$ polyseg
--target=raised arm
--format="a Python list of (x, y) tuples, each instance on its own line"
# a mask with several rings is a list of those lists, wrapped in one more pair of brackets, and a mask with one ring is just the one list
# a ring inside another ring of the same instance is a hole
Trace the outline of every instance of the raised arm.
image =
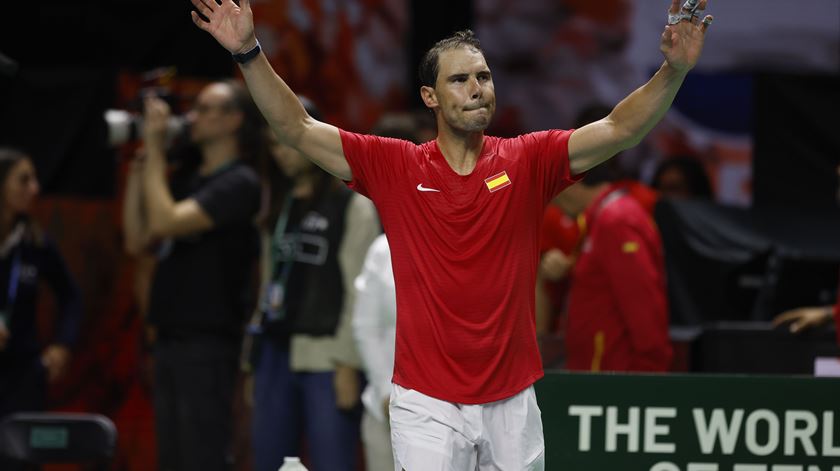
[[(598, 165), (621, 151), (637, 145), (644, 137), (662, 118), (671, 105), (688, 71), (696, 64), (702, 50), (706, 30), (713, 20), (711, 16), (704, 17), (702, 21), (689, 9), (680, 6), (680, 0), (672, 0), (669, 12), (669, 21), (661, 37), (660, 48), (666, 60), (650, 80), (619, 103), (607, 117), (577, 129), (569, 139), (569, 154), (572, 173), (578, 174)], [(700, 0), (697, 10), (704, 10), (708, 0)], [(691, 4), (692, 0), (687, 0), (686, 5)]]
[(165, 137), (166, 125), (170, 115), (170, 109), (164, 101), (155, 97), (146, 97), (144, 103), (144, 119), (143, 142), (146, 156), (142, 171), (142, 195), (147, 225), (146, 229), (148, 237), (156, 239), (193, 235), (212, 229), (215, 223), (194, 198), (188, 198), (178, 201), (174, 199), (167, 182), (167, 170)]
[[(307, 114), (294, 92), (274, 71), (263, 52), (259, 52), (256, 57), (239, 66), (254, 100), (279, 140), (295, 148), (314, 163), (335, 176), (348, 181), (352, 179), (352, 174), (344, 155), (338, 128), (318, 121)], [(251, 51), (258, 45), (254, 32), (253, 16), (249, 0), (241, 0), (239, 7), (231, 0), (223, 0), (220, 6), (214, 0), (191, 0), (195, 7), (207, 20), (202, 19), (195, 11), (191, 13), (194, 23), (203, 30), (209, 33), (226, 49), (232, 54), (239, 54)]]

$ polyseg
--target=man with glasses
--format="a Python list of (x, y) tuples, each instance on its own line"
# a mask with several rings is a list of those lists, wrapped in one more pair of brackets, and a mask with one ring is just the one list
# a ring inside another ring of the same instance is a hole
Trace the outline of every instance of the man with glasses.
[(219, 82), (202, 89), (189, 116), (190, 142), (200, 155), (198, 163), (183, 158), (176, 160), (172, 178), (167, 181), (166, 130), (170, 112), (168, 105), (158, 97), (145, 98), (143, 156), (132, 164), (124, 206), (125, 245), (128, 252), (135, 255), (154, 248), (158, 261), (151, 285), (148, 319), (154, 330), (154, 394), (160, 470), (221, 470), (230, 468), (231, 409), (242, 329), (249, 306), (250, 284), (259, 249), (258, 233), (253, 222), (260, 205), (260, 185), (256, 172), (243, 162), (257, 159), (265, 127), (246, 90), (236, 82)]

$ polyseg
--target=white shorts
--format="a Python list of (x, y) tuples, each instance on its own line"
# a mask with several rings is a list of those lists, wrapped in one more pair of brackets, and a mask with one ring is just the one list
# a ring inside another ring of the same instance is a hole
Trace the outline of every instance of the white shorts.
[(507, 399), (485, 404), (471, 405), (446, 402), (393, 384), (390, 401), (391, 437), (394, 455), (395, 470), (418, 471), (544, 471), (544, 444), (541, 416), (532, 386)]

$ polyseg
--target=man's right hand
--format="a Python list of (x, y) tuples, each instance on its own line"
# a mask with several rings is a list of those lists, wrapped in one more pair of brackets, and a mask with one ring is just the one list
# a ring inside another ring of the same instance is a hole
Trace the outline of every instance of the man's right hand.
[[(146, 96), (144, 99), (144, 113), (143, 134), (144, 146), (149, 150), (164, 151), (166, 146), (166, 138), (168, 122), (171, 112), (168, 104), (160, 98), (153, 96)], [(150, 155), (157, 155), (151, 151)]]
[(221, 5), (217, 4), (215, 0), (191, 0), (194, 6), (208, 21), (203, 20), (194, 10), (191, 14), (193, 21), (198, 27), (209, 33), (226, 49), (232, 54), (244, 53), (253, 48), (257, 44), (254, 32), (253, 16), (249, 0), (240, 0), (240, 7), (231, 0), (222, 0)]

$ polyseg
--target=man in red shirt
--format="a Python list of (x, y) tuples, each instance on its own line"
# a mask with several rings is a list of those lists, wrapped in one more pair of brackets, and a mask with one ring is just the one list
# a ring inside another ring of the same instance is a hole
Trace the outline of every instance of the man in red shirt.
[(668, 371), (672, 354), (669, 338), (666, 281), (662, 243), (651, 216), (631, 193), (626, 184), (612, 183), (609, 171), (603, 166), (590, 171), (582, 181), (563, 192), (555, 200), (567, 214), (574, 216), (583, 215), (583, 240), (571, 276), (566, 336), (567, 368), (573, 370), (604, 371)]
[(652, 79), (617, 105), (608, 117), (574, 131), (550, 130), (506, 140), (483, 135), (495, 110), (494, 84), (478, 41), (468, 30), (435, 44), (421, 63), (421, 97), (437, 118), (438, 139), (419, 145), (404, 141), (349, 133), (309, 117), (293, 92), (272, 69), (255, 39), (250, 2), (191, 0), (200, 14), (191, 13), (195, 24), (209, 33), (234, 56), (253, 96), (279, 140), (292, 147), (375, 202), (389, 240), (397, 293), (396, 355), (390, 413), (396, 469), (544, 469), (542, 424), (531, 384), (543, 375), (534, 328), (534, 287), (539, 250), (539, 230), (545, 205), (580, 175), (624, 149), (634, 146), (665, 114), (686, 75), (698, 59), (711, 16), (701, 22), (691, 8), (705, 8), (706, 1), (689, 0), (681, 11), (678, 0), (673, 0), (660, 46), (666, 61)]

